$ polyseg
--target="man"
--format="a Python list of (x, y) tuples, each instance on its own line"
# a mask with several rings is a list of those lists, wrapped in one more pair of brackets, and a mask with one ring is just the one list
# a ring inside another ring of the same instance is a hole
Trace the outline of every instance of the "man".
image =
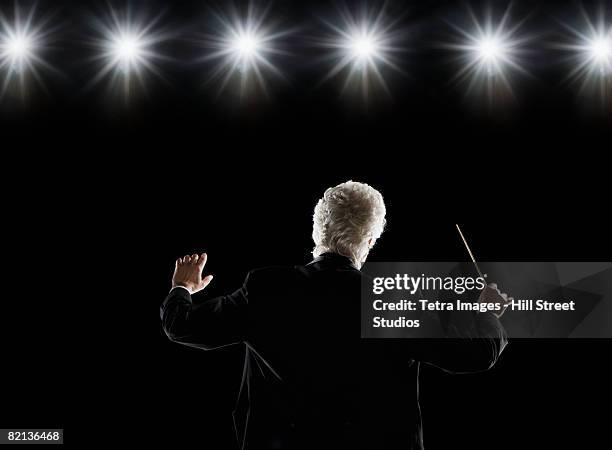
[[(232, 294), (194, 304), (191, 296), (204, 289), (213, 280), (211, 275), (202, 277), (207, 254), (186, 256), (177, 260), (170, 293), (160, 309), (164, 329), (171, 340), (207, 350), (242, 342), (247, 348), (242, 387), (234, 416), (239, 446), (255, 449), (421, 449), (423, 445), (418, 397), (418, 376), (420, 363), (431, 364), (451, 372), (473, 372), (488, 369), (495, 363), (506, 343), (506, 335), (497, 317), (490, 313), (473, 314), (474, 323), (488, 331), (477, 339), (413, 340), (366, 340), (360, 338), (360, 306), (361, 266), (384, 229), (386, 208), (381, 194), (366, 184), (349, 181), (327, 190), (315, 207), (313, 228), (314, 260), (304, 266), (264, 268), (250, 272), (241, 288)], [(509, 299), (491, 286), (481, 294), (481, 300), (506, 305)]]

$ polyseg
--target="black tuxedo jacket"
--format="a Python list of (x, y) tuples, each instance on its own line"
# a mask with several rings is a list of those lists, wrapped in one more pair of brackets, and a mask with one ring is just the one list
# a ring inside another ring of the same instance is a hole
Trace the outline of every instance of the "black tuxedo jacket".
[(421, 363), (431, 364), (450, 372), (473, 372), (486, 370), (493, 366), (507, 342), (505, 332), (496, 317), (489, 313), (473, 314), (479, 329), (487, 330), (477, 339), (367, 340), (360, 338), (360, 290), (363, 274), (345, 257), (327, 252), (305, 266), (267, 268), (250, 271), (241, 289), (229, 295), (194, 303), (186, 289), (173, 289), (160, 307), (163, 329), (173, 341), (207, 350), (244, 342), (246, 353), (242, 384), (234, 415), (238, 447), (253, 449), (421, 449), (423, 445), (418, 394), (419, 367)]

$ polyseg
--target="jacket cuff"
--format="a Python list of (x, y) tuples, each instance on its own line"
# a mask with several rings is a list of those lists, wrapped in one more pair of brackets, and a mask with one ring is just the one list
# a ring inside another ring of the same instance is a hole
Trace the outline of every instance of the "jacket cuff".
[(180, 286), (176, 286), (172, 287), (170, 291), (168, 292), (172, 293), (174, 291), (178, 290), (182, 290), (186, 291), (190, 296), (192, 293), (187, 287), (178, 285)]

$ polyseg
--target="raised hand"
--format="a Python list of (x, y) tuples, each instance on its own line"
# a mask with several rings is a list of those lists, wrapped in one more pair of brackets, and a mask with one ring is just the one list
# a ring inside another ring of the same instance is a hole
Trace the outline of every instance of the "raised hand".
[(204, 268), (207, 261), (207, 253), (202, 253), (201, 255), (195, 254), (181, 258), (176, 260), (174, 273), (172, 279), (172, 287), (176, 287), (180, 286), (185, 288), (192, 294), (196, 293), (206, 288), (213, 278), (213, 275), (209, 275), (202, 277)]
[(500, 317), (503, 315), (507, 308), (512, 302), (514, 298), (508, 296), (507, 294), (500, 291), (495, 283), (491, 283), (482, 292), (479, 299), (479, 303), (494, 303), (499, 304), (501, 309), (495, 312), (491, 311), (495, 316)]

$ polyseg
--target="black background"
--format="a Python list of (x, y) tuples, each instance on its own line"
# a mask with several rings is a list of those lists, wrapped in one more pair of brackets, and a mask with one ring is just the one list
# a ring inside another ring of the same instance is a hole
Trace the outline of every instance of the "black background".
[[(64, 73), (45, 77), (47, 94), (36, 88), (24, 108), (3, 98), (1, 129), (6, 264), (6, 296), (2, 301), (2, 394), (0, 424), (4, 427), (64, 427), (68, 444), (101, 441), (183, 444), (205, 448), (233, 448), (231, 411), (240, 378), (241, 348), (203, 353), (169, 343), (159, 325), (158, 308), (169, 288), (174, 259), (184, 254), (207, 250), (214, 279), (209, 295), (236, 289), (249, 269), (270, 264), (297, 264), (309, 259), (312, 209), (326, 187), (351, 179), (368, 182), (383, 192), (388, 210), (388, 229), (370, 256), (372, 260), (462, 260), (468, 258), (453, 225), (460, 222), (479, 260), (610, 260), (609, 179), (610, 117), (576, 97), (576, 88), (561, 83), (568, 67), (536, 52), (532, 57), (533, 79), (516, 79), (517, 103), (490, 110), (476, 107), (448, 82), (456, 69), (444, 53), (426, 46), (445, 34), (443, 19), (460, 19), (462, 6), (453, 2), (405, 2), (408, 12), (404, 20), (411, 44), (405, 76), (392, 75), (391, 96), (365, 109), (359, 101), (338, 97), (338, 79), (316, 88), (327, 66), (310, 63), (311, 49), (287, 62), (289, 82), (271, 82), (272, 99), (254, 99), (239, 107), (214, 98), (214, 87), (201, 87), (206, 68), (181, 64), (180, 59), (197, 53), (189, 43), (178, 38), (167, 48), (180, 60), (163, 64), (168, 83), (148, 79), (148, 96), (135, 97), (128, 106), (109, 100), (102, 85), (86, 92), (81, 87), (93, 70), (81, 61), (88, 49), (75, 44), (86, 29), (80, 18), (85, 12), (105, 11), (101, 2), (39, 2), (41, 11), (55, 10), (64, 25), (48, 59)], [(514, 340), (492, 372), (471, 376), (449, 376), (426, 367), (421, 388), (426, 447), (439, 448), (601, 447), (609, 420), (609, 340), (537, 341)], [(576, 3), (523, 1), (516, 4), (517, 13), (534, 11), (526, 26), (529, 30), (556, 30), (555, 18), (577, 18)], [(309, 24), (317, 15), (334, 10), (331, 2), (277, 2), (272, 15), (291, 23)], [(205, 3), (178, 2), (172, 6), (136, 1), (141, 8), (168, 7), (163, 23), (170, 28), (207, 20)]]

